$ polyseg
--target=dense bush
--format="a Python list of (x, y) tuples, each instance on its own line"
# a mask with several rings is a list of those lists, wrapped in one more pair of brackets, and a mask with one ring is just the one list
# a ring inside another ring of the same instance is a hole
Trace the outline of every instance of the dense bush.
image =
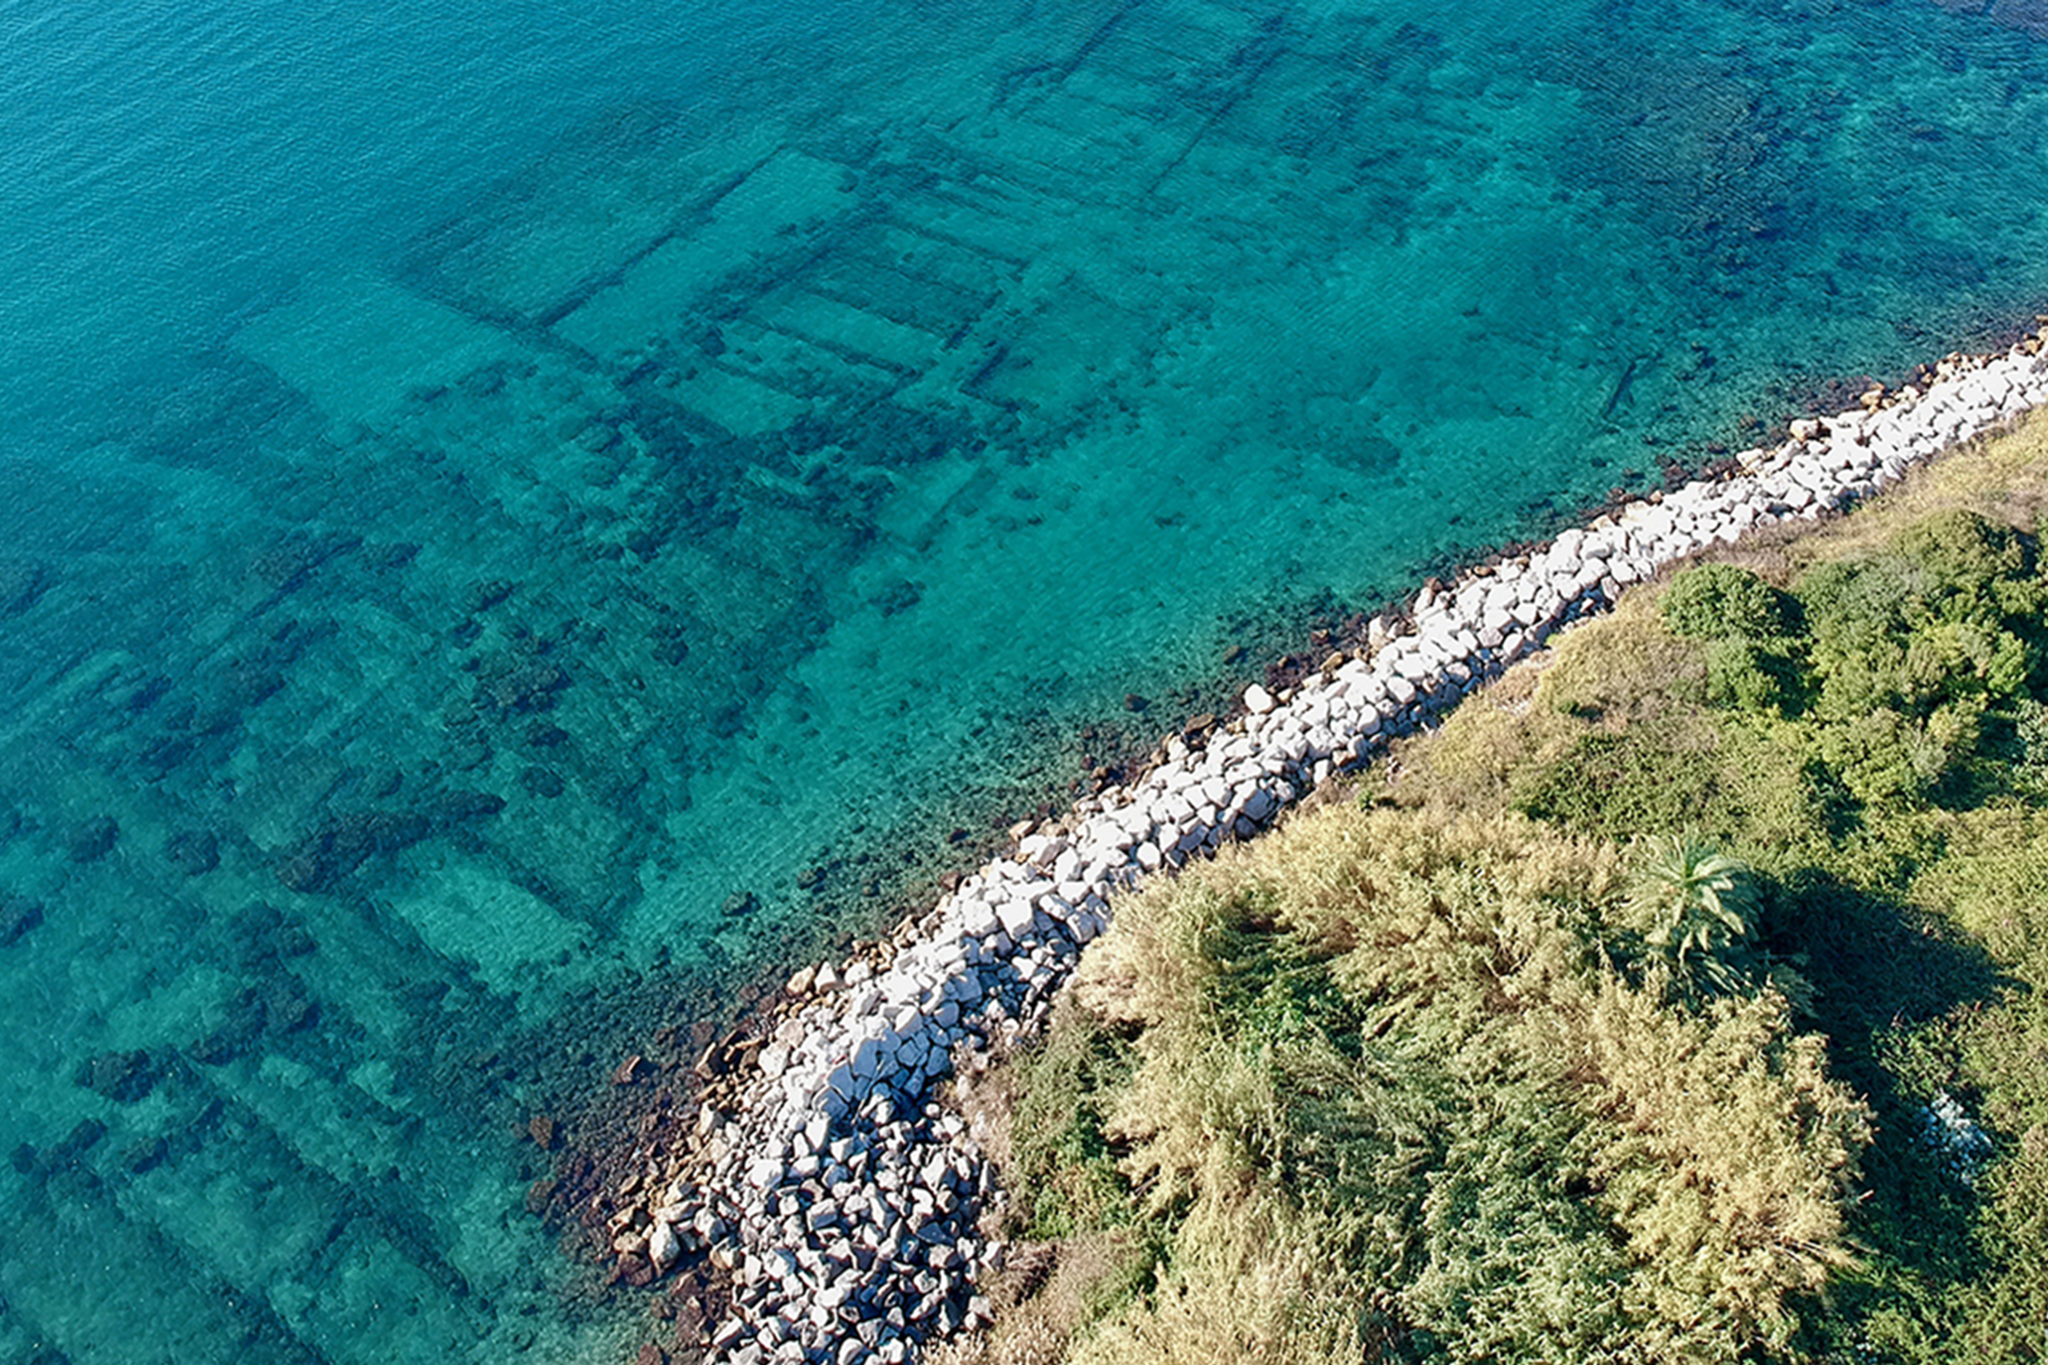
[(1059, 1026), (1050, 1030), (1045, 1045), (1019, 1057), (1012, 1160), (1013, 1220), (1020, 1234), (1033, 1239), (1061, 1238), (1083, 1228), (1097, 1228), (1128, 1222), (1133, 1214), (1105, 1130), (1104, 1098), (1126, 1080), (1134, 1063), (1129, 1043), (1074, 1007), (1070, 997), (1061, 997)]
[(1968, 799), (1973, 788), (2009, 780), (1979, 764), (1996, 727), (2013, 733), (2041, 668), (2048, 590), (2034, 570), (2031, 549), (2020, 533), (1972, 513), (1953, 509), (1909, 526), (1879, 553), (1822, 564), (1796, 586), (1809, 627), (1810, 679), (1820, 750), (1858, 799), (1876, 808)]
[(1742, 638), (1761, 640), (1789, 634), (1794, 611), (1784, 594), (1751, 571), (1727, 564), (1707, 563), (1691, 567), (1675, 577), (1660, 600), (1663, 619), (1674, 635), (1703, 640)]
[[(1824, 553), (1792, 582), (1774, 619), (1749, 612), (1750, 629), (1784, 629), (1779, 636), (1717, 633), (1711, 624), (1740, 616), (1728, 600), (1765, 601), (1740, 575), (1678, 574), (1654, 618), (1639, 603), (1569, 639), (1537, 694), (1553, 702), (1509, 717), (1479, 711), (1453, 719), (1439, 751), (1460, 767), (1437, 771), (1417, 752), (1421, 783), (1435, 801), (1506, 799), (1566, 831), (1683, 830), (1688, 805), (1723, 841), (1771, 867), (1771, 913), (1759, 946), (1802, 965), (1798, 976), (1781, 975), (1827, 1040), (1836, 1069), (1872, 1098), (1879, 1142), (1849, 1232), (1867, 1250), (1784, 1350), (1821, 1359), (2017, 1361), (2041, 1358), (2048, 1289), (2048, 947), (2048, 919), (2035, 913), (2048, 872), (2048, 707), (2043, 701), (2048, 595), (2031, 535), (1980, 510), (2006, 501), (2003, 489), (1984, 503), (1855, 528), (1846, 552)], [(1943, 1102), (1981, 1121), (1981, 1170), (1943, 1146), (1929, 1116)], [(1671, 688), (1680, 661), (1647, 678), (1640, 661), (1669, 648), (1644, 641), (1665, 634), (1696, 649), (1707, 682), (1694, 693)], [(1473, 788), (1466, 726), (1485, 732), (1506, 773)]]
[(1046, 1056), (1082, 1056), (1108, 1038), (1118, 1059), (1049, 1109), (1094, 1135), (1043, 1169), (1077, 1219), (1136, 1218), (1153, 1248), (1137, 1293), (1069, 1353), (1089, 1360), (1777, 1360), (1991, 1364), (2048, 1356), (2048, 591), (2031, 531), (2048, 507), (2047, 427), (1939, 468), (1914, 489), (1794, 546), (1751, 553), (1761, 570), (1697, 567), (1565, 636), (1548, 661), (1470, 699), (1438, 734), (1407, 743), (1370, 809), (1299, 820), (1284, 838), (1131, 903), (1084, 963), (1081, 1011), (1060, 1023)]
[[(1694, 966), (1726, 945), (1727, 933), (1693, 933), (1697, 906), (1738, 902), (1726, 864), (1701, 856), (1673, 914), (1652, 906), (1638, 934), (1621, 852), (1513, 819), (1445, 819), (1417, 812), (1336, 809), (1123, 906), (1118, 927), (1087, 959), (1076, 991), (1105, 1027), (1135, 1029), (1138, 1065), (1108, 1111), (1133, 1202), (1172, 1231), (1156, 1289), (1079, 1348), (1077, 1360), (1355, 1359), (1736, 1360), (1749, 1345), (1786, 1339), (1796, 1320), (1791, 1296), (1816, 1289), (1847, 1254), (1837, 1235), (1865, 1123), (1861, 1108), (1825, 1075), (1819, 1040), (1796, 1035), (1783, 997), (1766, 985), (1680, 1006), (1661, 956), (1626, 962), (1631, 941), (1678, 947), (1658, 926), (1688, 938)], [(1065, 1020), (1047, 1050), (1085, 1030)]]
[(1707, 673), (1706, 698), (1716, 705), (1760, 713), (1782, 713), (1795, 707), (1800, 696), (1798, 664), (1783, 649), (1774, 649), (1749, 637), (1732, 637), (1709, 641), (1704, 650)]

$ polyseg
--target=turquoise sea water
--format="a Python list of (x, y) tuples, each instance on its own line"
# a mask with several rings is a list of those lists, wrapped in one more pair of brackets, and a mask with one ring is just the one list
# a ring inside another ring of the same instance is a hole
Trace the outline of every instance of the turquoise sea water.
[[(1327, 618), (1407, 590), (1428, 568), (1763, 433), (1750, 425), (2026, 321), (2048, 296), (2048, 47), (1994, 18), (1919, 3), (1215, 3), (1205, 0), (575, 6), (563, 3), (39, 5), (3, 0), (0, 195), (0, 1191), (0, 1362), (625, 1359), (646, 1329), (632, 1294), (604, 1291), (521, 1205), (525, 1188), (641, 1112), (605, 1084), (611, 1066), (709, 1008), (706, 994), (908, 908), (1006, 816), (1059, 797), (1107, 746), (1167, 730)], [(568, 1119), (570, 1150), (543, 1153), (526, 1134), (535, 1112)]]

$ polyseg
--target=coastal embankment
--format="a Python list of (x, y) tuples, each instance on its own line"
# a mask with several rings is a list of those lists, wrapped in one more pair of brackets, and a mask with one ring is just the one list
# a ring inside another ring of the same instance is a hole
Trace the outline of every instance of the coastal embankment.
[(675, 1349), (725, 1361), (900, 1362), (920, 1346), (989, 1317), (977, 1278), (1002, 1263), (1003, 1247), (980, 1232), (981, 1215), (1002, 1193), (964, 1117), (942, 1101), (940, 1082), (1041, 1022), (1083, 948), (1109, 926), (1117, 895), (1260, 831), (1313, 791), (1369, 762), (1389, 739), (1425, 725), (1579, 618), (1602, 610), (1668, 565), (1766, 526), (1819, 520), (1901, 479), (1911, 467), (2010, 423), (2048, 400), (2048, 362), (2035, 335), (2002, 354), (1944, 359), (1921, 386), (1868, 394), (1855, 409), (1791, 423), (1786, 441), (1737, 455), (1725, 474), (1614, 507), (1538, 548), (1473, 566), (1445, 587), (1424, 591), (1403, 616), (1376, 620), (1364, 650), (1335, 653), (1290, 688), (1247, 687), (1238, 713), (1173, 737), (1148, 773), (1080, 801), (1059, 821), (1015, 826), (1013, 849), (962, 879), (938, 905), (861, 958), (799, 971), (779, 999), (702, 1069), (710, 1083), (692, 1137), (680, 1147), (648, 1152), (639, 1192), (613, 1217), (614, 1252), (640, 1282), (697, 1264), (714, 1290), (673, 1327)]

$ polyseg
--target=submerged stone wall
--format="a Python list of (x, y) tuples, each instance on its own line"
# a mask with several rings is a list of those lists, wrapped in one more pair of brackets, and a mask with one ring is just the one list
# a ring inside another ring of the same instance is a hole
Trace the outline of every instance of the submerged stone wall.
[(808, 970), (791, 982), (792, 1008), (758, 1052), (729, 1112), (703, 1110), (690, 1178), (661, 1190), (621, 1235), (659, 1274), (690, 1256), (706, 1255), (731, 1278), (730, 1314), (706, 1328), (714, 1357), (729, 1362), (896, 1362), (912, 1358), (917, 1343), (987, 1319), (975, 1276), (1000, 1262), (1001, 1246), (981, 1240), (975, 1221), (996, 1192), (991, 1170), (960, 1117), (935, 1102), (932, 1085), (968, 1054), (1041, 1021), (1084, 946), (1110, 923), (1114, 895), (1260, 830), (1314, 787), (1367, 761), (1389, 737), (1424, 724), (1579, 616), (1606, 609), (1628, 587), (1674, 561), (1767, 524), (1816, 519), (1900, 479), (1911, 465), (1991, 430), (2048, 400), (2048, 361), (2034, 337), (2004, 355), (1945, 360), (1934, 383), (1829, 419), (1794, 422), (1786, 443), (1738, 456), (1739, 473), (1626, 504), (1532, 552), (1470, 570), (1446, 591), (1422, 593), (1403, 632), (1380, 640), (1364, 657), (1333, 656), (1319, 673), (1277, 697), (1260, 685), (1246, 689), (1242, 714), (1213, 730), (1168, 741), (1166, 759), (1139, 780), (1084, 800), (1055, 828), (1020, 828), (1015, 850), (963, 879), (890, 960)]

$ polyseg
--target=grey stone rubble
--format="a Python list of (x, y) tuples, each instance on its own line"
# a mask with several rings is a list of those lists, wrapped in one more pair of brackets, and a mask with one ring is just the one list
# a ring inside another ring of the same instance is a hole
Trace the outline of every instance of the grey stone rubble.
[(2001, 356), (1948, 359), (1925, 395), (1908, 388), (1889, 404), (1791, 424), (1791, 440), (1738, 457), (1741, 473), (1632, 502), (1525, 555), (1470, 570), (1448, 590), (1420, 595), (1405, 631), (1276, 697), (1260, 685), (1245, 689), (1243, 714), (1201, 740), (1170, 739), (1164, 761), (1141, 779), (1079, 802), (1063, 825), (1024, 834), (1013, 852), (970, 875), (922, 922), (925, 932), (879, 972), (864, 963), (801, 974), (814, 1000), (779, 1026), (737, 1115), (705, 1111), (710, 1167), (651, 1207), (650, 1256), (660, 1271), (694, 1249), (733, 1273), (733, 1315), (713, 1333), (713, 1358), (731, 1362), (896, 1362), (912, 1358), (917, 1343), (988, 1319), (976, 1276), (1001, 1262), (1002, 1248), (977, 1233), (979, 1213), (1001, 1196), (964, 1120), (935, 1101), (933, 1084), (968, 1054), (1040, 1023), (1083, 947), (1109, 924), (1112, 894), (1256, 833), (1313, 787), (1361, 764), (1390, 737), (1424, 724), (1578, 616), (1601, 609), (1666, 564), (1769, 523), (1815, 519), (1899, 479), (1910, 465), (2007, 422), (2048, 398), (2048, 364), (2033, 341)]
[(1960, 1100), (1943, 1090), (1921, 1112), (1921, 1137), (1938, 1155), (1945, 1170), (1966, 1187), (1974, 1188), (1978, 1176), (1994, 1152), (1994, 1145), (1988, 1133), (1970, 1116)]

